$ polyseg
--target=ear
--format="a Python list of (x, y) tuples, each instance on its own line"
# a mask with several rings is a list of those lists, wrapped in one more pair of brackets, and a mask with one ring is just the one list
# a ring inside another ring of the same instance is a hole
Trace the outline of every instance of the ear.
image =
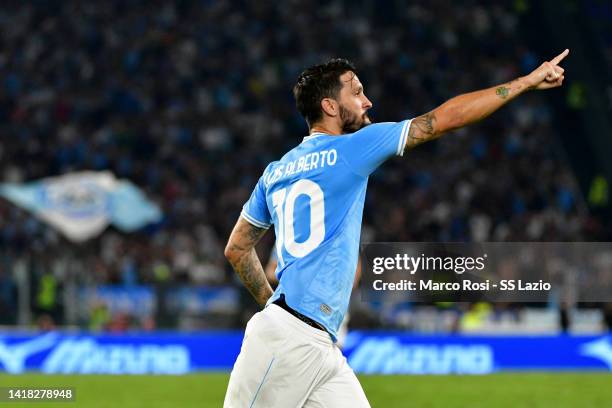
[(338, 102), (331, 98), (323, 98), (321, 101), (321, 107), (324, 113), (328, 115), (329, 116), (334, 117), (338, 115), (339, 111), (339, 109)]

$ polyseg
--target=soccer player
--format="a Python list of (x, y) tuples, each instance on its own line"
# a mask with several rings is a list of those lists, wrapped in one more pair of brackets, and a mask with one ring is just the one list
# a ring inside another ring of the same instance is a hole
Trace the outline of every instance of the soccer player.
[[(363, 206), (369, 175), (386, 160), (395, 155), (402, 156), (417, 145), (437, 138), (445, 133), (483, 119), (522, 93), (534, 89), (541, 90), (562, 86), (565, 71), (558, 65), (570, 51), (566, 50), (550, 61), (546, 62), (529, 74), (504, 84), (454, 97), (428, 113), (402, 122), (372, 124), (367, 112), (372, 106), (352, 64), (340, 58), (306, 69), (299, 77), (293, 90), (297, 106), (309, 126), (309, 136), (280, 159), (267, 166), (244, 207), (227, 243), (225, 255), (251, 294), (264, 309), (253, 316), (247, 325), (241, 350), (231, 374), (224, 404), (224, 408), (369, 407), (367, 399), (355, 375), (335, 343), (339, 326), (347, 309), (356, 268)], [(274, 292), (268, 282), (254, 247), (271, 225), (275, 228), (279, 284)]]

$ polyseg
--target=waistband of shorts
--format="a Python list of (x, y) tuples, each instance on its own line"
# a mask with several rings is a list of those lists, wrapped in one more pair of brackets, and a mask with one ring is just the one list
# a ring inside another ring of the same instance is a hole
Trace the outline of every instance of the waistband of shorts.
[(331, 336), (325, 331), (313, 327), (302, 321), (279, 306), (272, 303), (267, 306), (264, 311), (283, 321), (283, 323), (298, 331), (306, 337), (323, 345), (334, 345)]

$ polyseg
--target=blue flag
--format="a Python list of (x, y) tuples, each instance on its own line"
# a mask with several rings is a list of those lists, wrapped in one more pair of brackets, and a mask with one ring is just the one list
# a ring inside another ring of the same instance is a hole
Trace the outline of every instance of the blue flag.
[(138, 187), (125, 180), (119, 180), (110, 172), (97, 172), (85, 171), (58, 176), (23, 184), (0, 184), (0, 196), (29, 211), (61, 232), (69, 239), (76, 242), (81, 242), (98, 235), (111, 223), (122, 231), (129, 232), (139, 229), (150, 223), (160, 222), (163, 213), (156, 204), (147, 199)]

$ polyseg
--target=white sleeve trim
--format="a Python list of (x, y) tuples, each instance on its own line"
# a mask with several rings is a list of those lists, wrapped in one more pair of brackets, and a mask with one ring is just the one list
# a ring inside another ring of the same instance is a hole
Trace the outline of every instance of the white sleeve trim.
[(272, 224), (267, 224), (260, 221), (249, 215), (246, 211), (242, 210), (241, 215), (246, 221), (255, 226), (259, 228), (261, 228), (268, 229), (271, 225)]
[(412, 119), (408, 120), (407, 120), (402, 129), (399, 140), (398, 144), (398, 148), (396, 154), (399, 156), (403, 156), (407, 139), (407, 137)]

